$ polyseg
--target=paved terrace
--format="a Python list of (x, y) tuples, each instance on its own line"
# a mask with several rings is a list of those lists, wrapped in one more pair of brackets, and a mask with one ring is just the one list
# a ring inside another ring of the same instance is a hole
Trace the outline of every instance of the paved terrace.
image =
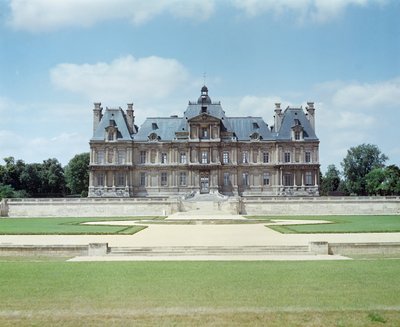
[[(400, 233), (381, 233), (327, 234), (282, 234), (265, 227), (268, 223), (246, 224), (240, 223), (245, 218), (238, 215), (220, 215), (216, 214), (194, 215), (179, 213), (168, 217), (165, 222), (169, 223), (147, 224), (143, 221), (133, 222), (139, 225), (145, 225), (149, 227), (133, 235), (0, 235), (0, 245), (86, 245), (90, 243), (108, 243), (110, 247), (146, 247), (169, 246), (262, 246), (285, 245), (307, 245), (312, 241), (325, 241), (331, 243), (364, 243), (387, 242), (400, 242)], [(209, 219), (218, 220), (227, 220), (238, 221), (239, 223), (220, 224), (206, 224)], [(196, 224), (182, 224), (187, 219), (194, 220)], [(118, 222), (113, 221), (108, 224), (132, 224), (132, 222)], [(175, 225), (174, 221), (181, 222)]]

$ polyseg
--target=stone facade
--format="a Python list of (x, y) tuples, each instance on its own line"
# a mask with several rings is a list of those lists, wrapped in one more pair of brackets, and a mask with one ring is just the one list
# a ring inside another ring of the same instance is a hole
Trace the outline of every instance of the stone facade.
[(127, 110), (106, 108), (104, 112), (100, 103), (96, 103), (93, 112), (93, 136), (90, 142), (90, 176), (89, 197), (145, 197), (182, 195), (190, 196), (196, 193), (220, 193), (224, 195), (256, 196), (318, 196), (319, 172), (319, 141), (315, 134), (315, 111), (313, 102), (309, 102), (305, 111), (301, 108), (286, 108), (283, 112), (279, 103), (275, 104), (274, 126), (269, 127), (261, 117), (227, 117), (219, 102), (212, 102), (208, 94), (208, 89), (204, 85), (198, 100), (189, 104), (182, 117), (178, 116), (147, 118), (140, 128), (136, 127), (133, 105), (128, 103)]

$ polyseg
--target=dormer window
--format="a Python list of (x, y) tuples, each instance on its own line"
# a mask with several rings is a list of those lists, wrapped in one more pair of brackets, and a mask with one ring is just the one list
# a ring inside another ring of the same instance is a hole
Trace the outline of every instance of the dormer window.
[(150, 141), (158, 141), (160, 138), (157, 134), (153, 132), (154, 133), (151, 133), (148, 137)]
[(253, 122), (253, 129), (258, 129), (259, 127), (258, 123), (257, 122)]
[(158, 127), (157, 123), (152, 123), (152, 130), (154, 130), (158, 129)]
[(206, 106), (202, 106), (201, 108), (201, 112), (203, 113), (207, 113), (207, 107)]
[(250, 135), (251, 140), (260, 140), (263, 138), (258, 134), (260, 133), (255, 132)]

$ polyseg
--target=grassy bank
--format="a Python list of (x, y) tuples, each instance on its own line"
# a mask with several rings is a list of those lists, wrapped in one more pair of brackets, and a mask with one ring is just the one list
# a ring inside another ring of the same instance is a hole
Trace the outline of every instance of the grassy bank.
[(262, 325), (268, 322), (272, 325), (287, 325), (306, 326), (334, 325), (375, 326), (375, 319), (385, 320), (387, 326), (400, 325), (400, 285), (399, 280), (400, 260), (370, 260), (364, 261), (284, 262), (114, 262), (92, 263), (45, 262), (2, 262), (0, 266), (0, 292), (2, 299), (0, 314), (0, 326), (13, 322), (23, 326), (26, 319), (39, 325), (74, 325), (118, 323), (123, 325), (132, 322), (162, 325), (202, 325), (213, 322), (219, 325)]
[(150, 217), (114, 218), (73, 218), (69, 217), (67, 218), (4, 218), (0, 219), (0, 235), (35, 234), (47, 235), (52, 234), (68, 234), (72, 235), (77, 234), (132, 234), (141, 230), (146, 227), (138, 226), (119, 226), (85, 225), (81, 224), (85, 222), (108, 221), (117, 220), (119, 221), (126, 220), (158, 219), (160, 217)]
[(276, 219), (301, 220), (325, 220), (333, 223), (327, 224), (301, 225), (279, 226), (268, 226), (271, 228), (282, 233), (360, 233), (383, 232), (400, 232), (400, 215), (349, 215), (347, 216), (284, 216), (280, 217), (264, 216), (249, 216), (248, 219), (263, 219), (267, 220)]

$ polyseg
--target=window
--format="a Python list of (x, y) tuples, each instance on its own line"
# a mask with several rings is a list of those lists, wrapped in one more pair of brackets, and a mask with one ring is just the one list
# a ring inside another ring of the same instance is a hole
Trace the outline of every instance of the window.
[(296, 131), (295, 130), (294, 135), (295, 140), (300, 140), (301, 133), (299, 132), (301, 131)]
[(224, 173), (224, 186), (229, 186), (230, 184), (230, 173)]
[(181, 172), (180, 175), (179, 185), (182, 186), (186, 186), (186, 172)]
[(167, 174), (166, 172), (162, 172), (161, 175), (161, 186), (166, 186), (167, 184)]
[(97, 186), (105, 186), (104, 183), (104, 173), (98, 173), (97, 176)]
[(108, 131), (108, 141), (113, 141), (114, 139), (114, 133), (110, 131), (109, 133)]
[(242, 154), (242, 163), (249, 163), (249, 155), (248, 151), (243, 151)]
[(263, 185), (265, 186), (270, 185), (270, 175), (267, 171), (267, 173), (264, 173), (263, 176)]
[(291, 157), (290, 159), (291, 155), (290, 157), (290, 152), (285, 152), (284, 155), (284, 162), (286, 163), (290, 163), (291, 161)]
[(264, 152), (263, 155), (263, 161), (264, 163), (268, 163), (269, 161), (269, 153), (268, 152)]
[(201, 154), (201, 163), (204, 164), (208, 163), (208, 151), (202, 151)]
[(184, 164), (188, 163), (187, 162), (186, 152), (181, 152), (180, 155), (180, 163)]
[(162, 164), (166, 164), (167, 162), (167, 153), (161, 153), (161, 162)]
[(117, 178), (116, 183), (117, 181), (117, 186), (125, 186), (126, 182), (125, 184), (125, 174), (123, 173), (117, 173), (116, 180)]
[(108, 163), (113, 163), (113, 152), (111, 149), (108, 153)]
[(151, 163), (155, 163), (156, 161), (156, 150), (151, 150)]
[(305, 152), (305, 161), (306, 163), (310, 163), (311, 161), (311, 152)]
[(290, 173), (285, 173), (283, 176), (284, 181), (283, 179), (284, 186), (293, 186), (293, 175)]
[(249, 185), (249, 174), (246, 172), (245, 171), (242, 175), (242, 183), (244, 187), (250, 186)]
[(140, 175), (140, 186), (145, 186), (146, 184), (146, 174), (145, 172), (141, 172)]
[(100, 150), (96, 152), (98, 153), (97, 154), (96, 163), (99, 164), (103, 164), (104, 162), (104, 151)]
[(146, 163), (146, 151), (140, 151), (140, 163), (142, 164)]
[(152, 130), (154, 130), (158, 129), (158, 127), (157, 123), (154, 123), (153, 121), (152, 126)]
[(118, 164), (125, 164), (126, 160), (126, 152), (124, 150), (120, 150), (119, 152), (118, 150)]
[(201, 137), (207, 139), (209, 137), (208, 134), (208, 129), (207, 127), (203, 127), (202, 129), (201, 127)]
[(313, 184), (312, 179), (312, 172), (306, 172), (305, 177), (305, 184), (307, 185), (311, 185)]
[(229, 153), (228, 151), (224, 151), (223, 154), (223, 162), (224, 164), (228, 164), (229, 162)]

